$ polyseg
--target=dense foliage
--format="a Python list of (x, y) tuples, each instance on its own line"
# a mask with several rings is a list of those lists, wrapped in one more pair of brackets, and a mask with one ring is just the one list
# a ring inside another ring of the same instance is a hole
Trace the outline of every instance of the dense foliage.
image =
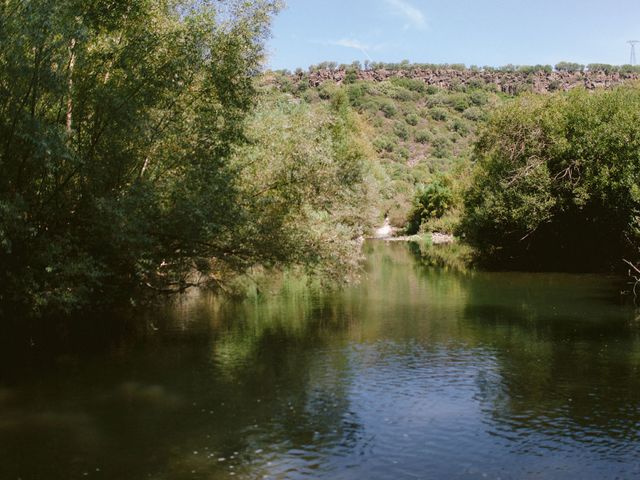
[(461, 227), (467, 239), (485, 255), (500, 264), (539, 268), (589, 270), (622, 267), (621, 258), (637, 258), (640, 222), (640, 87), (622, 87), (617, 89), (592, 92), (581, 90), (549, 96), (525, 96), (501, 109), (494, 115), (481, 135), (476, 148), (477, 173), (465, 199), (465, 214)]
[(360, 256), (360, 246), (363, 238), (375, 217), (378, 191), (371, 171), (375, 161), (375, 153), (368, 146), (357, 116), (352, 112), (345, 95), (336, 95), (331, 103), (310, 105), (290, 97), (268, 92), (262, 100), (248, 127), (249, 143), (236, 154), (236, 160), (241, 169), (241, 185), (243, 197), (247, 199), (246, 212), (253, 220), (246, 223), (251, 229), (244, 235), (249, 242), (282, 256), (279, 261), (302, 265), (335, 279), (343, 279), (358, 270)]
[[(277, 93), (293, 96), (299, 102), (312, 106), (330, 104), (335, 97), (346, 95), (352, 108), (360, 119), (360, 131), (375, 152), (369, 156), (375, 159), (371, 167), (379, 185), (379, 221), (382, 222), (382, 214), (387, 213), (392, 225), (403, 228), (407, 225), (421, 188), (446, 175), (457, 178), (468, 170), (477, 128), (493, 108), (513, 97), (495, 91), (495, 85), (484, 82), (457, 85), (450, 89), (435, 87), (417, 79), (399, 77), (379, 82), (360, 80), (339, 85), (329, 80), (316, 87), (311, 87), (305, 81), (295, 82), (287, 75), (272, 72), (265, 78)], [(447, 224), (448, 232), (454, 227)]]
[[(343, 102), (319, 113), (320, 123), (304, 109), (280, 104), (270, 116), (261, 111), (252, 116), (259, 95), (256, 84), (271, 16), (278, 9), (277, 1), (99, 0), (8, 0), (0, 3), (0, 266), (0, 311), (36, 314), (69, 313), (82, 308), (138, 299), (145, 292), (180, 292), (193, 285), (220, 284), (228, 274), (247, 271), (250, 267), (301, 264), (309, 266), (351, 265), (357, 237), (362, 233), (362, 214), (352, 214), (352, 201), (366, 194), (364, 162), (352, 117)], [(251, 138), (245, 134), (248, 120), (253, 124)], [(314, 227), (306, 237), (300, 225)]]
[(408, 234), (415, 234), (419, 232), (421, 226), (426, 222), (432, 219), (441, 219), (453, 204), (454, 197), (449, 180), (445, 177), (442, 178), (435, 178), (431, 183), (426, 186), (419, 188), (416, 195), (416, 202), (410, 214), (406, 229)]
[[(579, 263), (583, 268), (603, 267), (635, 253), (638, 236), (638, 89), (622, 88), (609, 92), (512, 98), (521, 90), (506, 93), (480, 78), (440, 88), (403, 75), (378, 82), (359, 80), (355, 72), (364, 69), (466, 69), (464, 65), (364, 64), (339, 65), (328, 63), (311, 68), (347, 71), (342, 84), (327, 81), (313, 88), (301, 72), (260, 74), (264, 42), (279, 1), (107, 0), (8, 0), (0, 4), (0, 224), (0, 311), (41, 315), (138, 300), (148, 293), (177, 293), (197, 284), (221, 286), (232, 276), (255, 269), (298, 265), (336, 278), (357, 270), (360, 241), (373, 221), (388, 214), (393, 224), (411, 231), (453, 231), (462, 211), (461, 191), (466, 188), (475, 143), (478, 169), (464, 202), (466, 210), (458, 231), (488, 256), (501, 262), (558, 268)], [(551, 66), (470, 67), (471, 70), (517, 72), (526, 78)], [(585, 67), (590, 71), (627, 72), (630, 68), (596, 64)], [(583, 71), (585, 66), (564, 62), (555, 66), (556, 71)], [(494, 108), (500, 106), (477, 142), (476, 133)]]

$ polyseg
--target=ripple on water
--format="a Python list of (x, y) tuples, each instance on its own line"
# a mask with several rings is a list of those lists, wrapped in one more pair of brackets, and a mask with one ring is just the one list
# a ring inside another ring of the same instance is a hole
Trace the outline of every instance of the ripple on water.
[[(610, 474), (618, 461), (638, 454), (637, 435), (629, 425), (598, 427), (587, 419), (585, 425), (576, 425), (563, 402), (553, 410), (517, 409), (510, 397), (493, 350), (459, 345), (428, 345), (383, 341), (346, 347), (340, 353), (349, 366), (340, 377), (333, 368), (336, 352), (330, 352), (313, 369), (314, 385), (306, 401), (305, 416), (326, 422), (315, 425), (311, 441), (295, 447), (277, 446), (266, 469), (269, 478), (307, 479), (312, 478), (351, 479), (423, 478), (437, 472), (441, 478), (565, 478), (570, 472), (585, 471)], [(515, 477), (512, 462), (513, 456), (518, 456), (518, 473)], [(512, 459), (505, 465), (496, 460), (510, 455)], [(599, 458), (598, 464), (593, 464), (594, 455)], [(619, 470), (629, 473), (628, 466)]]

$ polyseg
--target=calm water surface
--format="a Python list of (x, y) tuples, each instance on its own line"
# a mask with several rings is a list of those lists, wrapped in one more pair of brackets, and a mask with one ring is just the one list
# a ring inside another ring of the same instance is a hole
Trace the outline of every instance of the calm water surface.
[(243, 302), (225, 302), (206, 296), (186, 300), (173, 310), (152, 319), (153, 326), (144, 338), (124, 341), (104, 353), (61, 355), (45, 365), (20, 367), (4, 364), (0, 376), (0, 479), (256, 479), (565, 479), (640, 478), (640, 321), (632, 308), (619, 303), (614, 280), (595, 276), (495, 273), (456, 273), (422, 266), (406, 245), (367, 244), (368, 262), (362, 284), (332, 292), (289, 280)]

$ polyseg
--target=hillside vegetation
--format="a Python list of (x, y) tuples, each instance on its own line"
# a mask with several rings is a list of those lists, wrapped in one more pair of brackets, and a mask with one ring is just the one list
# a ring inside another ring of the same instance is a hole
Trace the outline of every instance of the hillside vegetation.
[[(532, 88), (515, 89), (519, 92), (511, 95), (500, 88), (499, 75), (495, 82), (478, 81), (473, 75), (443, 89), (433, 85), (418, 74), (416, 68), (398, 66), (381, 76), (379, 72), (337, 68), (311, 69), (311, 74), (272, 73), (267, 79), (274, 93), (308, 105), (324, 104), (339, 95), (346, 95), (352, 108), (362, 118), (363, 132), (376, 152), (375, 166), (380, 193), (378, 206), (379, 218), (388, 213), (392, 223), (409, 234), (434, 231), (453, 233), (476, 249), (475, 261), (498, 268), (604, 271), (625, 269), (624, 259), (638, 260), (640, 157), (639, 87), (625, 82), (620, 71), (635, 79), (635, 69), (599, 65), (588, 67), (610, 81), (605, 89), (576, 84), (554, 93), (535, 93)], [(504, 69), (497, 72), (536, 75), (589, 74), (583, 65), (560, 65), (554, 69)], [(340, 81), (326, 80), (314, 87), (312, 73), (335, 72)], [(375, 79), (360, 80), (367, 74)]]
[[(270, 88), (271, 95), (287, 98), (292, 102), (310, 105), (328, 104), (338, 96), (346, 96), (353, 111), (359, 116), (361, 133), (373, 150), (375, 162), (373, 166), (379, 192), (378, 206), (379, 222), (386, 213), (394, 226), (408, 228), (408, 233), (416, 233), (422, 223), (421, 212), (415, 213), (416, 196), (435, 182), (444, 185), (452, 198), (460, 198), (461, 183), (452, 179), (462, 179), (468, 176), (477, 130), (491, 110), (514, 97), (496, 91), (495, 85), (487, 84), (460, 85), (452, 90), (427, 85), (422, 80), (400, 77), (378, 82), (361, 80), (340, 84), (329, 80), (315, 88), (304, 82), (292, 82), (289, 76), (281, 74), (270, 74), (263, 80)], [(453, 223), (439, 222), (438, 228), (450, 231), (453, 227)], [(431, 220), (435, 221), (450, 210), (433, 212)]]
[[(637, 260), (640, 98), (637, 87), (595, 88), (615, 86), (638, 77), (637, 68), (569, 64), (495, 69), (401, 64), (339, 67), (329, 64), (303, 72), (262, 72), (265, 39), (280, 2), (273, 0), (79, 2), (75, 0), (10, 0), (0, 3), (0, 274), (0, 318), (7, 321), (58, 316), (141, 301), (202, 286), (226, 289), (234, 278), (261, 271), (298, 268), (332, 279), (349, 279), (359, 271), (362, 239), (387, 217), (406, 233), (453, 232), (498, 266), (608, 269), (624, 256)], [(536, 95), (541, 86), (558, 93)]]

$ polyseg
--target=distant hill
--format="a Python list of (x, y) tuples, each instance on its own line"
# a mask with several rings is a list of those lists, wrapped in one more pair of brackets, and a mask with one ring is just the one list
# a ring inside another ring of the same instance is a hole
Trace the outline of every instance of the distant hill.
[[(546, 93), (583, 87), (589, 90), (614, 87), (623, 83), (640, 80), (640, 69), (629, 66), (592, 65), (588, 66), (564, 62), (555, 66), (483, 68), (479, 69), (453, 65), (439, 66), (424, 66), (393, 64), (364, 69), (358, 65), (346, 66), (321, 65), (307, 70), (266, 72), (261, 81), (272, 94), (290, 96), (294, 101), (311, 104), (328, 103), (340, 93), (346, 94), (350, 104), (362, 120), (363, 132), (374, 152), (374, 165), (380, 181), (381, 212), (388, 213), (393, 225), (399, 227), (406, 226), (418, 191), (444, 176), (450, 178), (455, 190), (462, 191), (471, 175), (473, 149), (477, 131), (495, 108), (525, 93)], [(439, 224), (432, 226), (442, 231), (450, 230), (451, 225)]]
[(414, 68), (393, 70), (385, 69), (366, 70), (356, 69), (323, 69), (290, 74), (293, 82), (308, 82), (310, 86), (318, 86), (327, 80), (339, 84), (362, 80), (379, 82), (395, 78), (407, 78), (421, 80), (426, 84), (446, 89), (451, 89), (463, 86), (494, 85), (499, 91), (509, 94), (516, 94), (526, 91), (545, 93), (560, 90), (568, 90), (580, 86), (588, 89), (609, 88), (626, 82), (640, 79), (640, 73), (636, 71), (626, 71), (619, 67), (613, 71), (606, 69), (592, 71), (588, 70), (576, 71), (533, 70), (525, 69), (509, 71), (458, 69), (447, 68), (439, 69), (428, 69)]

